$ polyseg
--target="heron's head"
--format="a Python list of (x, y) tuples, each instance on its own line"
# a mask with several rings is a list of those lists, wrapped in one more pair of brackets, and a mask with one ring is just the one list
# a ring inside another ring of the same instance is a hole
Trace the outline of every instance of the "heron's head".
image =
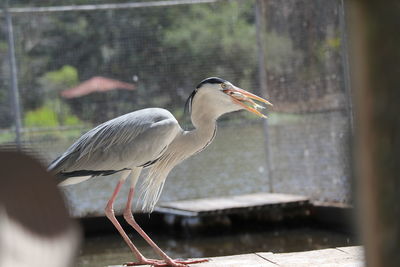
[(188, 99), (186, 105), (192, 113), (192, 120), (194, 114), (203, 114), (203, 116), (209, 115), (215, 118), (215, 119), (224, 114), (227, 113), (243, 109), (247, 110), (261, 117), (267, 117), (258, 110), (265, 108), (263, 105), (268, 105), (273, 106), (270, 102), (249, 92), (237, 87), (228, 81), (216, 77), (212, 77), (204, 80), (199, 83)]

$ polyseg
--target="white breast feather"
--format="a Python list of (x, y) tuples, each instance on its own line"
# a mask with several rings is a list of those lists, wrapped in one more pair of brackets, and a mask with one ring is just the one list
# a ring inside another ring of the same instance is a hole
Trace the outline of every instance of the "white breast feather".
[(171, 152), (169, 153), (165, 153), (153, 166), (150, 170), (147, 176), (144, 180), (140, 192), (140, 196), (142, 207), (142, 211), (151, 213), (153, 211), (156, 204), (159, 199), (164, 185), (167, 177), (169, 173), (173, 168), (175, 166), (185, 159), (185, 155), (179, 153), (175, 153)]

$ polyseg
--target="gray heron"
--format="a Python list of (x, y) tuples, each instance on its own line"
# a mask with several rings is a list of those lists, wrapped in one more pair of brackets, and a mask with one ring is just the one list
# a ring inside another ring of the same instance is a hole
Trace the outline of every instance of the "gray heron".
[[(180, 266), (207, 261), (203, 259), (195, 260), (173, 260), (160, 249), (141, 228), (136, 222), (132, 214), (132, 202), (136, 184), (143, 169), (149, 168), (148, 174), (144, 178), (141, 193), (143, 211), (152, 212), (160, 196), (164, 184), (168, 174), (172, 168), (187, 158), (205, 149), (214, 139), (216, 132), (216, 121), (223, 114), (245, 109), (261, 117), (267, 117), (258, 110), (265, 108), (257, 102), (273, 106), (270, 102), (238, 87), (227, 81), (216, 77), (211, 77), (200, 82), (187, 100), (186, 107), (190, 114), (194, 129), (189, 131), (183, 130), (175, 118), (169, 111), (159, 108), (149, 108), (136, 111), (126, 114), (106, 122), (85, 133), (63, 154), (49, 165), (48, 169), (55, 174), (60, 184), (65, 185), (78, 183), (95, 176), (121, 173), (119, 181), (105, 209), (105, 213), (128, 245), (136, 258), (136, 262), (127, 265), (148, 264), (158, 266)], [(117, 220), (114, 213), (113, 204), (120, 189), (128, 177), (130, 177), (130, 188), (126, 205), (123, 214), (124, 218), (146, 241), (163, 260), (146, 259), (134, 245)]]

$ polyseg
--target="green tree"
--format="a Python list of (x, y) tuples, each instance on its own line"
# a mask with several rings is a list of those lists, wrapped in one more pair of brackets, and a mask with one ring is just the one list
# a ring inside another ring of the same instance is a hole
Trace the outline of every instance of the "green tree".
[(185, 12), (180, 12), (178, 16), (176, 15), (169, 28), (164, 31), (164, 36), (163, 45), (168, 47), (170, 53), (174, 54), (170, 63), (177, 68), (171, 79), (182, 79), (182, 77), (190, 77), (191, 84), (195, 81), (199, 81), (205, 77), (213, 75), (217, 75), (225, 77), (237, 83), (248, 85), (254, 77), (256, 73), (257, 59), (257, 51), (254, 21), (254, 16), (253, 1), (228, 1), (230, 2), (217, 3), (210, 5), (192, 5), (186, 8)]
[(197, 82), (208, 76), (217, 75), (254, 90), (257, 79), (257, 51), (254, 21), (254, 1), (228, 1), (209, 4), (205, 4), (119, 10), (105, 10), (19, 15), (15, 18), (17, 37), (18, 59), (20, 63), (21, 95), (23, 95), (23, 105), (26, 111), (37, 109), (44, 104), (43, 93), (54, 84), (51, 72), (62, 70), (65, 65), (73, 66), (79, 75), (79, 83), (94, 76), (103, 76), (129, 82), (135, 75), (139, 78), (136, 91), (117, 91), (94, 94), (68, 101), (72, 111), (81, 119), (96, 123), (136, 109), (152, 106), (161, 106), (174, 110), (181, 107), (184, 100)]

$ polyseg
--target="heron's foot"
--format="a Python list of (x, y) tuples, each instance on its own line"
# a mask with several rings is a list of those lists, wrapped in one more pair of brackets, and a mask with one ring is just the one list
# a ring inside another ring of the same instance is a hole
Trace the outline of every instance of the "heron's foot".
[(206, 262), (210, 261), (207, 259), (188, 259), (190, 260), (178, 259), (172, 260), (168, 262), (160, 260), (150, 259), (144, 259), (137, 262), (128, 262), (123, 265), (126, 266), (131, 266), (150, 265), (156, 267), (165, 267), (169, 266), (174, 267), (186, 267), (190, 264), (194, 264)]
[(186, 259), (188, 260), (180, 259), (174, 259), (176, 260), (172, 260), (169, 264), (168, 262), (167, 266), (180, 267), (185, 267), (189, 265), (190, 264), (194, 264), (206, 262), (210, 261), (207, 259)]
[(160, 266), (168, 266), (165, 262), (165, 261), (153, 259), (149, 259), (145, 258), (135, 262), (128, 262), (123, 264), (123, 266), (138, 266), (143, 265)]

